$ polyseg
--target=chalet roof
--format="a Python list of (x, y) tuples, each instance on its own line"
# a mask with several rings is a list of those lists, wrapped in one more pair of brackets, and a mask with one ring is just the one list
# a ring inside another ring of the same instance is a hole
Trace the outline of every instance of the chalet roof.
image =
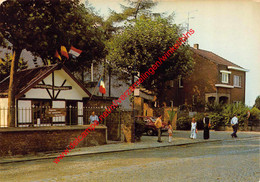
[(205, 58), (214, 62), (214, 63), (223, 65), (236, 67), (238, 68), (245, 69), (225, 59), (220, 56), (217, 55), (212, 52), (200, 49), (191, 48), (192, 51), (197, 54)]
[[(16, 77), (16, 98), (18, 98), (28, 91), (29, 90), (34, 86), (45, 78), (53, 72), (62, 68), (84, 91), (90, 96), (92, 94), (77, 80), (65, 66), (57, 64), (53, 64), (55, 65), (45, 66), (30, 69), (26, 69), (18, 71)], [(0, 97), (1, 95), (3, 96), (8, 94), (9, 84), (9, 76), (1, 81), (0, 82)]]

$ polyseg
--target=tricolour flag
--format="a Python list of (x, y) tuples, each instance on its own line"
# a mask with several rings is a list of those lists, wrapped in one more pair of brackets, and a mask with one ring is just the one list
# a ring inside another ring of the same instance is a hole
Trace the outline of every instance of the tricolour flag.
[(57, 50), (56, 51), (54, 57), (59, 58), (57, 59), (61, 60), (61, 58)]
[(68, 60), (69, 58), (69, 56), (65, 46), (61, 46), (61, 55), (67, 58)]
[(105, 94), (106, 92), (105, 84), (104, 83), (103, 78), (101, 78), (98, 84), (99, 89), (100, 93)]
[(70, 54), (71, 54), (76, 57), (78, 57), (82, 52), (83, 51), (72, 46), (71, 47), (69, 53)]

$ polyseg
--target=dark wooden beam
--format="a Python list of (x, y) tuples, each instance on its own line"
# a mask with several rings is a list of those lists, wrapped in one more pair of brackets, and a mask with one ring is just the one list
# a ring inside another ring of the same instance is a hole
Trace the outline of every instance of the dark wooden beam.
[[(58, 99), (57, 98), (61, 90), (59, 90), (56, 95), (54, 99)], [(63, 87), (66, 82), (66, 79), (65, 79), (62, 84), (61, 87)], [(69, 87), (70, 87), (70, 86), (69, 85)], [(71, 86), (71, 88), (72, 88), (72, 87)]]

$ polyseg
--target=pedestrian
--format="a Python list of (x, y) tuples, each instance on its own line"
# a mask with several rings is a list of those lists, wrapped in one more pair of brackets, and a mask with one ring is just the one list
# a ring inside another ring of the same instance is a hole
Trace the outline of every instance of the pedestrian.
[(162, 115), (158, 115), (160, 116), (156, 119), (155, 123), (154, 123), (157, 129), (158, 134), (158, 138), (157, 142), (161, 142), (160, 143), (162, 142), (161, 138), (161, 134), (162, 122), (161, 117), (162, 119)]
[(209, 139), (210, 135), (209, 133), (210, 123), (210, 118), (209, 118), (207, 113), (205, 113), (205, 117), (203, 118), (204, 128), (204, 134), (203, 132), (204, 139)]
[(197, 127), (196, 129), (197, 125), (197, 121), (196, 123), (195, 118), (192, 118), (191, 127), (191, 134), (190, 138), (192, 139), (196, 139)]
[(94, 111), (93, 111), (89, 118), (89, 120), (90, 124), (94, 124), (94, 121), (99, 121), (99, 119), (97, 115), (96, 116)]
[(233, 133), (231, 135), (233, 139), (233, 137), (237, 138), (237, 135), (236, 135), (238, 127), (238, 119), (236, 113), (233, 118), (231, 120), (231, 124), (233, 129)]
[(171, 127), (171, 123), (172, 122), (168, 121), (168, 129), (169, 139), (169, 143), (173, 142), (172, 141), (173, 131), (172, 125)]

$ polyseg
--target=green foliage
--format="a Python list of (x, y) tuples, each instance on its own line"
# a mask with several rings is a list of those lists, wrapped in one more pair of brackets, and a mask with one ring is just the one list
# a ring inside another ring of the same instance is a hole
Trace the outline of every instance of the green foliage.
[(169, 110), (167, 111), (169, 116), (169, 120), (172, 122), (174, 117), (176, 113), (177, 112)]
[(254, 125), (259, 125), (260, 121), (260, 110), (258, 108), (254, 107), (250, 110), (250, 115), (249, 119), (252, 123)]
[(260, 108), (260, 96), (258, 96), (255, 101), (254, 107), (258, 108), (259, 110)]
[[(106, 47), (108, 52), (107, 59), (115, 65), (114, 70), (123, 69), (127, 71), (127, 73), (134, 74), (139, 71), (141, 75), (149, 69), (158, 59), (160, 57), (171, 47), (172, 47), (181, 35), (180, 29), (176, 24), (171, 24), (169, 20), (161, 18), (141, 18), (136, 21), (134, 25), (126, 25), (124, 31), (114, 35), (112, 39), (107, 42)], [(174, 79), (181, 75), (187, 74), (191, 70), (193, 63), (188, 44), (179, 47), (156, 71), (156, 75), (149, 76), (142, 84), (146, 89), (156, 91), (159, 97), (163, 97), (164, 81)]]
[(103, 24), (104, 31), (106, 35), (107, 39), (111, 38), (112, 34), (116, 32), (117, 31), (119, 31), (124, 28), (123, 27), (124, 23), (133, 23), (136, 19), (137, 18), (143, 16), (147, 16), (152, 15), (151, 10), (157, 3), (156, 3), (152, 0), (133, 1), (127, 0), (127, 4), (129, 5), (125, 5), (121, 4), (122, 13), (118, 13), (112, 10), (110, 10), (110, 14), (108, 18)]
[(239, 122), (239, 126), (244, 126), (244, 122), (246, 121), (247, 117), (247, 111), (249, 111), (249, 108), (242, 103), (238, 104), (228, 104), (223, 107), (222, 116), (224, 117), (225, 125), (229, 125), (231, 120), (235, 113), (237, 115)]
[[(0, 33), (4, 39), (11, 43), (14, 51), (26, 49), (31, 52), (35, 56), (39, 56), (44, 60), (48, 59), (53, 60), (54, 58), (55, 51), (60, 49), (61, 44), (65, 46), (69, 49), (71, 45), (83, 50), (85, 52), (79, 60), (79, 64), (73, 64), (73, 66), (84, 66), (86, 62), (102, 57), (102, 51), (104, 47), (102, 30), (93, 26), (99, 19), (83, 6), (85, 5), (79, 3), (79, 0), (56, 1), (44, 0), (39, 1), (33, 0), (9, 0), (3, 2), (0, 6)], [(71, 68), (70, 63), (67, 63), (69, 68)]]
[(197, 113), (195, 116), (195, 120), (197, 123), (197, 129), (201, 129), (200, 130), (204, 128), (203, 120), (204, 116), (204, 113)]
[(221, 104), (216, 103), (212, 103), (212, 104), (208, 102), (207, 101), (206, 106), (207, 110), (210, 112), (221, 112), (223, 109), (223, 104), (219, 103)]
[(145, 131), (145, 123), (142, 119), (138, 118), (135, 122), (135, 140), (140, 141), (142, 136)]
[[(0, 59), (0, 81), (6, 77), (9, 76), (11, 65), (12, 58), (11, 54), (6, 53), (5, 56), (5, 58)], [(18, 65), (18, 69), (26, 69), (28, 67), (27, 63), (25, 63), (23, 59), (22, 57), (19, 61)]]
[(247, 111), (249, 111), (249, 108), (242, 103), (238, 104), (231, 104), (219, 105), (215, 105), (215, 108), (216, 110), (213, 109), (210, 115), (212, 127), (215, 129), (220, 126), (230, 125), (230, 122), (232, 118), (234, 115), (235, 113), (237, 116), (239, 121), (239, 125), (240, 127), (244, 127), (244, 123), (246, 122), (247, 118)]
[(215, 129), (219, 127), (220, 126), (225, 126), (224, 118), (223, 115), (217, 112), (212, 112), (209, 116), (209, 117), (211, 121), (211, 125), (213, 129)]
[(177, 119), (177, 130), (190, 130), (191, 128), (191, 119), (187, 114), (186, 116), (182, 116)]

